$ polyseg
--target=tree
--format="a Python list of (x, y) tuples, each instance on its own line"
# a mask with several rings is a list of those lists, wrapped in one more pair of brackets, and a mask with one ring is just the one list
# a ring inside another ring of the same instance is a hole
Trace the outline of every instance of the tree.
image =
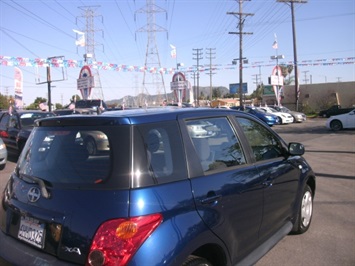
[(46, 103), (47, 101), (47, 99), (41, 97), (37, 97), (34, 102), (27, 106), (26, 109), (31, 110), (35, 110), (40, 109), (39, 106), (42, 103)]
[(250, 96), (251, 99), (256, 98), (254, 99), (262, 100), (263, 93), (264, 87), (262, 83), (260, 86), (260, 84), (256, 87), (258, 88), (254, 91), (253, 92)]
[(0, 111), (1, 109), (5, 110), (9, 108), (10, 103), (14, 103), (14, 100), (12, 96), (7, 96), (0, 94)]
[(217, 99), (221, 97), (222, 95), (222, 94), (219, 88), (215, 88), (212, 90), (212, 94), (213, 98)]
[(62, 104), (56, 103), (55, 105), (55, 109), (63, 109), (63, 105)]
[(70, 102), (72, 102), (76, 101), (81, 100), (81, 97), (80, 96), (76, 94), (77, 95), (72, 95), (71, 100), (70, 98)]
[[(290, 73), (291, 74), (293, 70), (293, 65), (286, 65), (282, 64), (280, 65), (279, 65), (281, 69), (282, 74), (285, 79), (284, 80), (284, 84), (286, 85), (290, 85), (293, 81), (294, 83), (294, 77), (291, 77)], [(289, 77), (287, 81), (286, 77), (289, 76)]]

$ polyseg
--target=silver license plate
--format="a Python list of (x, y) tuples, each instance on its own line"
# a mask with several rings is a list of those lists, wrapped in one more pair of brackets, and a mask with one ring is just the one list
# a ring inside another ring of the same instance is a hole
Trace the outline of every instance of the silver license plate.
[(18, 238), (39, 248), (43, 248), (44, 246), (45, 233), (44, 224), (39, 222), (37, 219), (35, 219), (27, 217), (21, 217), (20, 225), (18, 234)]

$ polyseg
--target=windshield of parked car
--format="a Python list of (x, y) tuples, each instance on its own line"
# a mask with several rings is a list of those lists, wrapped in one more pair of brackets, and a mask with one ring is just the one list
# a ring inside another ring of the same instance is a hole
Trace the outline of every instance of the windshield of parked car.
[(35, 122), (37, 119), (41, 119), (43, 118), (55, 116), (53, 113), (45, 112), (36, 112), (32, 113), (24, 113), (20, 115), (21, 125), (24, 127), (30, 126), (34, 126)]

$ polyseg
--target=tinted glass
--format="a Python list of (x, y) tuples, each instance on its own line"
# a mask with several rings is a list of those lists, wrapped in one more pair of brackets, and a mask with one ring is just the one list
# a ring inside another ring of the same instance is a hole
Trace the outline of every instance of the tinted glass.
[(35, 120), (48, 117), (52, 117), (55, 116), (54, 114), (45, 112), (37, 112), (33, 113), (24, 113), (20, 115), (21, 124), (23, 127), (30, 126), (34, 126), (34, 124)]
[(132, 187), (139, 187), (168, 182), (175, 181), (187, 178), (187, 174), (185, 158), (181, 137), (176, 120), (171, 122), (157, 123), (136, 126), (134, 129), (134, 164), (135, 174)]
[(237, 118), (238, 121), (243, 129), (244, 133), (248, 140), (254, 154), (256, 161), (260, 161), (274, 158), (281, 157), (283, 149), (281, 144), (279, 140), (265, 127), (259, 123), (255, 122), (255, 121), (244, 118)]
[(2, 127), (6, 127), (8, 124), (8, 123), (10, 116), (10, 115), (6, 113), (2, 115), (0, 122), (0, 126)]
[(227, 118), (223, 117), (219, 118), (208, 118), (192, 120), (187, 121), (186, 123), (190, 137), (195, 148), (197, 154), (201, 162), (202, 167), (205, 172), (218, 169), (223, 169), (237, 165), (241, 165), (246, 163), (245, 157), (239, 143), (239, 140)]
[[(111, 129), (94, 127), (35, 127), (19, 159), (17, 169), (19, 174), (24, 177), (29, 176), (33, 176), (52, 183), (89, 185), (105, 183), (110, 176), (113, 166), (113, 159), (116, 159), (115, 163), (121, 168), (122, 173), (126, 174), (129, 166), (126, 159), (128, 156), (127, 146), (129, 146), (129, 130), (122, 128)], [(112, 146), (116, 146), (116, 157), (113, 151)]]

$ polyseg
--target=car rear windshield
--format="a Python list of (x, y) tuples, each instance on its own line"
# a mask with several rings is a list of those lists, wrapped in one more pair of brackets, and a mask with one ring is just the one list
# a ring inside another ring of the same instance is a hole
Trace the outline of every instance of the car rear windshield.
[[(124, 126), (120, 127), (108, 127), (88, 126), (82, 127), (71, 126), (69, 127), (35, 127), (19, 159), (16, 170), (21, 177), (34, 177), (39, 178), (51, 184), (71, 185), (76, 184), (81, 187), (88, 187), (100, 185), (105, 186), (113, 185), (110, 179), (115, 168), (119, 168), (119, 173), (123, 175), (129, 173), (129, 147), (130, 143), (129, 134), (129, 128)], [(129, 187), (129, 182), (128, 177), (118, 180), (120, 186)], [(112, 151), (115, 146), (116, 154)], [(112, 163), (115, 157), (115, 164)]]

